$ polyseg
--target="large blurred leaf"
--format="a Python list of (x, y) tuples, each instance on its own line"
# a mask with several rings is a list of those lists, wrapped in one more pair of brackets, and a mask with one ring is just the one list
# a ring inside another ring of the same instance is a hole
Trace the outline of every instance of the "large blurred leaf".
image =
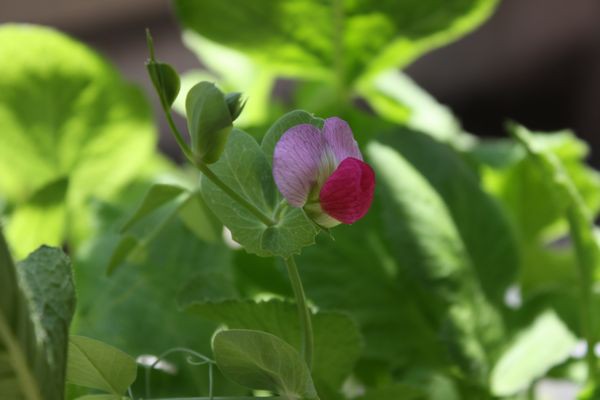
[(43, 247), (33, 253), (15, 268), (2, 234), (0, 232), (0, 392), (3, 398), (33, 400), (63, 400), (64, 390), (69, 326), (75, 309), (75, 293), (69, 259), (58, 249)]
[[(75, 333), (96, 338), (112, 345), (136, 357), (143, 354), (156, 356), (173, 347), (187, 347), (205, 353), (209, 351), (210, 338), (215, 328), (215, 324), (191, 318), (178, 310), (175, 297), (182, 287), (195, 275), (201, 272), (219, 271), (218, 277), (224, 277), (219, 285), (225, 285), (231, 280), (230, 251), (221, 244), (208, 244), (200, 240), (177, 219), (170, 220), (157, 235), (138, 250), (136, 257), (131, 257), (110, 277), (106, 277), (105, 272), (111, 252), (119, 241), (118, 231), (122, 224), (123, 210), (104, 204), (100, 210), (100, 221), (113, 221), (109, 226), (102, 228), (102, 235), (82, 247), (78, 254), (78, 274), (76, 275), (81, 296)], [(203, 373), (192, 372), (175, 357), (172, 361), (181, 367), (175, 375), (153, 374), (152, 394), (188, 396), (193, 391), (207, 391)]]
[(376, 2), (341, 0), (323, 2), (312, 0), (291, 0), (279, 2), (264, 0), (249, 2), (241, 0), (223, 2), (215, 0), (210, 1), (176, 0), (175, 5), (177, 15), (185, 28), (192, 30), (209, 39), (247, 53), (266, 67), (285, 75), (319, 77), (342, 82), (345, 86), (361, 75), (372, 73), (394, 66), (403, 66), (433, 47), (440, 46), (472, 29), (488, 16), (496, 3), (494, 0), (455, 0), (401, 1), (385, 0)]
[[(124, 81), (113, 67), (95, 53), (78, 42), (52, 29), (27, 25), (3, 25), (0, 29), (0, 115), (0, 193), (10, 201), (19, 203), (31, 197), (43, 187), (59, 179), (67, 179), (69, 184), (66, 196), (70, 223), (66, 230), (72, 239), (87, 233), (89, 222), (83, 208), (90, 197), (107, 198), (131, 179), (142, 167), (152, 152), (155, 140), (150, 110), (140, 90)], [(31, 250), (30, 242), (20, 237), (12, 244), (22, 254)]]
[[(446, 339), (453, 358), (472, 378), (482, 383), (486, 380), (492, 351), (502, 336), (502, 325), (497, 312), (486, 299), (480, 286), (475, 268), (475, 259), (463, 239), (449, 208), (428, 181), (406, 159), (390, 147), (373, 142), (368, 148), (368, 154), (377, 175), (384, 201), (384, 216), (386, 230), (399, 266), (416, 283), (415, 292), (418, 297), (429, 299), (425, 309), (436, 322), (437, 328)], [(447, 168), (445, 162), (437, 168)]]
[[(225, 300), (217, 302), (191, 302), (187, 308), (190, 311), (215, 322), (224, 324), (230, 329), (250, 329), (264, 331), (277, 336), (299, 350), (301, 346), (301, 328), (298, 321), (297, 307), (293, 304), (279, 301), (259, 302), (236, 300)], [(313, 327), (315, 338), (315, 350), (313, 366), (313, 371), (317, 386), (321, 383), (337, 390), (347, 376), (351, 373), (360, 353), (361, 339), (355, 323), (348, 316), (338, 313), (325, 312), (313, 314)]]
[[(262, 256), (275, 256), (288, 257), (293, 254), (298, 254), (302, 248), (313, 243), (318, 230), (300, 208), (286, 207), (279, 215), (275, 225), (268, 226), (243, 206), (233, 199), (210, 180), (203, 175), (201, 187), (202, 194), (208, 206), (214, 213), (231, 231), (234, 239), (249, 252)], [(232, 189), (268, 217), (274, 218), (281, 203), (281, 197), (276, 189), (269, 163), (265, 154), (257, 142), (245, 132), (233, 129), (221, 160), (210, 166), (214, 173), (218, 176)]]
[(491, 380), (491, 386), (494, 394), (500, 396), (512, 395), (526, 389), (537, 379), (543, 376), (549, 369), (565, 360), (573, 350), (577, 342), (577, 338), (571, 333), (552, 311), (546, 311), (537, 318), (534, 323), (518, 336), (502, 355), (492, 371)]

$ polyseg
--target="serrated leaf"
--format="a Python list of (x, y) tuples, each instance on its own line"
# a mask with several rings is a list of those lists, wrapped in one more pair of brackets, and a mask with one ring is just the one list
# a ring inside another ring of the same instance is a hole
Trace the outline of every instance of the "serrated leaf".
[(72, 384), (105, 391), (115, 395), (123, 395), (135, 380), (137, 373), (137, 366), (135, 361), (131, 356), (116, 348), (97, 340), (81, 336), (71, 336), (69, 340), (69, 351), (67, 375), (67, 381)]
[[(215, 298), (206, 297), (204, 293), (198, 298), (189, 293), (183, 304), (188, 311), (233, 329), (248, 329), (264, 331), (277, 336), (299, 350), (301, 346), (301, 328), (298, 321), (297, 307), (293, 304), (274, 300), (266, 302), (259, 302), (239, 300), (223, 300), (219, 301)], [(361, 336), (354, 321), (344, 314), (332, 312), (320, 312), (313, 315), (312, 319), (315, 342), (313, 368), (315, 383), (318, 387), (323, 383), (334, 390), (338, 390), (344, 379), (348, 377), (359, 357), (362, 344)]]
[(246, 330), (227, 330), (218, 332), (213, 339), (213, 350), (216, 363), (223, 374), (230, 379), (243, 386), (257, 390), (268, 390), (276, 393), (289, 400), (298, 400), (303, 399), (310, 400), (318, 398), (308, 367), (296, 350), (288, 344), (274, 335), (260, 331)]
[(3, 237), (0, 231), (0, 322), (0, 387), (3, 395), (30, 400), (63, 400), (69, 326), (75, 309), (75, 296), (70, 261), (61, 250), (47, 247), (42, 247), (30, 255), (15, 268)]
[[(318, 230), (301, 209), (288, 207), (278, 216), (278, 220), (273, 226), (268, 226), (203, 175), (201, 186), (201, 192), (208, 206), (214, 213), (231, 231), (234, 239), (249, 252), (262, 256), (274, 256), (288, 257), (293, 254), (298, 254), (302, 248), (313, 243)], [(231, 134), (224, 153), (219, 161), (211, 166), (212, 171), (224, 181), (227, 185), (266, 215), (273, 218), (281, 200), (274, 183), (270, 166), (265, 155), (255, 140), (243, 131), (234, 129)]]
[(123, 226), (121, 230), (123, 232), (127, 231), (134, 224), (158, 208), (176, 198), (187, 190), (182, 187), (169, 184), (158, 183), (153, 185), (148, 191), (139, 207)]
[(502, 355), (496, 364), (491, 374), (491, 389), (496, 396), (509, 396), (527, 389), (534, 381), (543, 376), (551, 368), (567, 359), (577, 343), (577, 339), (566, 327), (553, 311), (546, 311), (536, 318), (532, 325), (518, 335)]

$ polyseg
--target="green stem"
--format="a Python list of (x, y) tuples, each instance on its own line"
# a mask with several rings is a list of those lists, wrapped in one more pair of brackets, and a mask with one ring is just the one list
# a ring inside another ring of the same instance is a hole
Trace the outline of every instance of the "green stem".
[(298, 269), (293, 256), (290, 256), (285, 262), (287, 267), (288, 273), (296, 301), (298, 310), (300, 325), (303, 332), (302, 351), (307, 364), (310, 370), (312, 367), (312, 362), (314, 341), (310, 311), (307, 304), (306, 298), (301, 280)]
[(266, 225), (271, 226), (275, 225), (276, 221), (274, 220), (248, 201), (231, 188), (216, 175), (205, 163), (198, 161), (192, 163), (210, 180), (217, 186), (226, 193), (234, 200), (244, 207)]
[[(587, 345), (587, 351), (586, 358), (588, 369), (588, 381), (598, 388), (600, 383), (600, 379), (597, 360), (594, 352), (594, 348), (597, 341), (594, 331), (595, 327), (594, 318), (595, 313), (593, 305), (593, 278), (592, 273), (595, 267), (596, 260), (589, 257), (589, 253), (586, 247), (585, 239), (578, 233), (584, 228), (580, 226), (580, 217), (577, 212), (574, 205), (567, 212), (567, 217), (569, 224), (572, 238), (576, 252), (578, 265), (581, 290), (582, 329)], [(592, 228), (584, 227), (591, 230)]]
[[(171, 131), (175, 139), (186, 158), (210, 180), (217, 186), (231, 197), (235, 201), (244, 207), (266, 225), (271, 227), (277, 223), (274, 220), (244, 198), (231, 188), (224, 182), (203, 162), (195, 159), (193, 152), (174, 122), (170, 108), (164, 100), (160, 91), (158, 94), (161, 101), (162, 108)], [(150, 58), (151, 62), (156, 62), (153, 43), (149, 30), (146, 31), (147, 42), (150, 54)]]

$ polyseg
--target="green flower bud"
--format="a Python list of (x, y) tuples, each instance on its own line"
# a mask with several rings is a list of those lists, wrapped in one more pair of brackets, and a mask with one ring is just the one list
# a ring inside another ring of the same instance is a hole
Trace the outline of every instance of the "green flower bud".
[(180, 90), (180, 79), (176, 71), (169, 64), (157, 62), (153, 60), (149, 60), (146, 64), (146, 66), (152, 82), (159, 95), (162, 104), (165, 109), (170, 109)]
[(237, 119), (243, 110), (246, 104), (245, 100), (242, 100), (242, 94), (239, 92), (234, 92), (226, 94), (225, 99), (227, 104), (233, 121)]
[[(234, 119), (225, 95), (214, 84), (207, 82), (199, 82), (189, 92), (186, 99), (186, 111), (193, 155), (198, 160), (208, 164), (216, 162), (222, 153), (233, 126)], [(239, 99), (231, 101), (235, 112), (241, 111)]]

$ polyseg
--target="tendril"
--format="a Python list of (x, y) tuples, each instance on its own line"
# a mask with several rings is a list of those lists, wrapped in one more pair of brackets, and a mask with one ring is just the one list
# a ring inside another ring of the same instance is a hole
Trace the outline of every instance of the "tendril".
[(158, 356), (154, 362), (150, 366), (146, 366), (145, 375), (145, 388), (146, 398), (150, 398), (150, 373), (158, 364), (169, 356), (176, 353), (183, 353), (188, 355), (185, 360), (188, 364), (193, 366), (208, 365), (209, 391), (209, 400), (214, 400), (213, 391), (213, 368), (215, 361), (204, 355), (188, 348), (181, 347), (177, 347), (168, 350)]

